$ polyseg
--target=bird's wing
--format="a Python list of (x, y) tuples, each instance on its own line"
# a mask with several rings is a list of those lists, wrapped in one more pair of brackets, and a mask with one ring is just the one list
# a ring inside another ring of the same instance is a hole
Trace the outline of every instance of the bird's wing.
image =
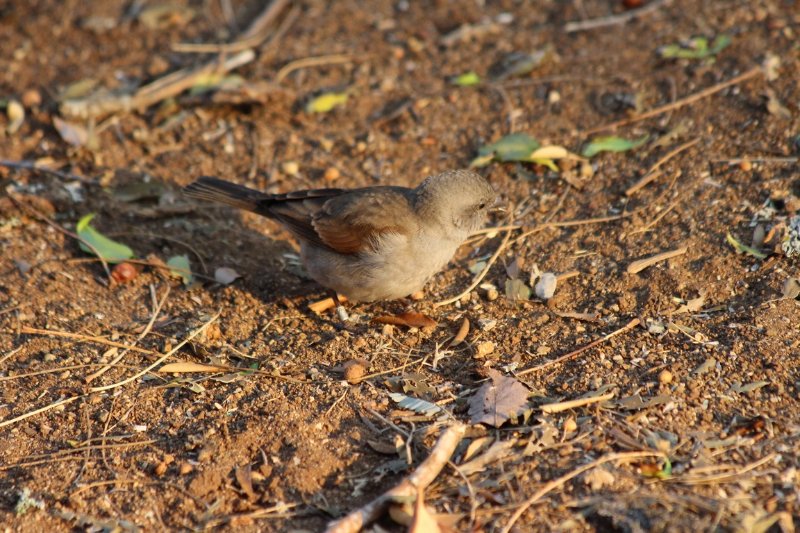
[(279, 221), (296, 237), (343, 254), (353, 254), (369, 249), (381, 235), (388, 233), (410, 234), (417, 230), (417, 219), (411, 204), (412, 190), (401, 187), (375, 187), (360, 189), (316, 189), (296, 191), (284, 194), (268, 194), (212, 177), (202, 177), (185, 189), (187, 195), (198, 198), (217, 202), (248, 210)]
[(314, 229), (313, 218), (322, 210), (327, 201), (347, 194), (349, 191), (341, 189), (312, 189), (293, 192), (284, 194), (272, 195), (259, 201), (256, 207), (253, 211), (264, 216), (278, 220), (293, 234), (297, 237), (321, 246), (327, 246)]
[(375, 246), (381, 236), (390, 233), (404, 235), (410, 235), (416, 232), (418, 228), (417, 216), (411, 205), (411, 190), (398, 187), (380, 187), (375, 188), (355, 190), (349, 193), (336, 196), (327, 200), (313, 217), (312, 221), (314, 229), (320, 240), (327, 246), (337, 252), (345, 254), (353, 254), (368, 250)]

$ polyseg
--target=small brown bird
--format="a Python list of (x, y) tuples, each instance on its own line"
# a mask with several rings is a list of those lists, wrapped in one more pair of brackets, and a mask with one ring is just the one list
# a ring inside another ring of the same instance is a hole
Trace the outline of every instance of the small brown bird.
[(420, 290), (429, 279), (446, 265), (466, 238), (484, 224), (489, 209), (496, 202), (496, 192), (482, 176), (470, 170), (453, 170), (429, 177), (415, 188), (380, 186), (355, 189), (312, 189), (280, 194), (268, 194), (212, 177), (202, 177), (184, 189), (186, 195), (248, 210), (279, 221), (300, 241), (302, 259), (309, 275), (320, 284), (355, 301), (369, 301), (401, 298)]

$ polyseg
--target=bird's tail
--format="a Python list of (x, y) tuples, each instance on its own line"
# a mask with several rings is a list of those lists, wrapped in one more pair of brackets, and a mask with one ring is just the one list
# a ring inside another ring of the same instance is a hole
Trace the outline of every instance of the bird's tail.
[(256, 211), (261, 201), (269, 199), (270, 195), (224, 180), (204, 175), (183, 189), (183, 193), (190, 197), (223, 204), (251, 211)]

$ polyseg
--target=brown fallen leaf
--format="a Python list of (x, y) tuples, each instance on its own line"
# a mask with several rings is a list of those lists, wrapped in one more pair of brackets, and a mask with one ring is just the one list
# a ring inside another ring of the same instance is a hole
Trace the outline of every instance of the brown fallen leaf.
[(522, 414), (529, 406), (527, 398), (528, 390), (524, 385), (514, 378), (505, 376), (498, 371), (493, 369), (488, 370), (491, 381), (484, 384), (470, 400), (469, 414), (471, 423), (475, 424), (484, 423), (498, 428), (509, 419)]
[(470, 330), (470, 323), (468, 318), (464, 317), (458, 331), (448, 346), (450, 348), (454, 347), (462, 343), (466, 338)]
[(420, 328), (425, 327), (434, 327), (438, 325), (436, 321), (429, 317), (423, 314), (411, 311), (395, 315), (386, 315), (373, 318), (371, 322), (375, 323), (388, 324), (400, 326), (412, 327), (416, 327)]
[(235, 467), (235, 476), (238, 483), (243, 492), (247, 495), (248, 499), (252, 501), (256, 500), (257, 496), (253, 488), (252, 483), (251, 468), (249, 464), (243, 467), (239, 466)]
[(425, 504), (423, 491), (420, 487), (418, 491), (412, 519), (408, 529), (409, 533), (440, 533), (441, 529), (436, 519), (427, 508)]

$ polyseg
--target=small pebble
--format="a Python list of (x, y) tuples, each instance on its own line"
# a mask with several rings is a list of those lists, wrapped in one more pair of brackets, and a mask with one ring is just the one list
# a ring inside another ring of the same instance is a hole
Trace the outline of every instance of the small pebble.
[(577, 424), (574, 418), (570, 417), (571, 418), (567, 418), (564, 422), (563, 428), (566, 433), (571, 433), (577, 430)]
[(340, 176), (339, 170), (334, 167), (330, 167), (325, 170), (324, 176), (324, 180), (329, 182), (337, 180)]
[(190, 463), (186, 462), (184, 462), (180, 465), (179, 472), (181, 475), (185, 475), (190, 473), (193, 471), (193, 467)]
[(295, 176), (299, 171), (299, 164), (294, 161), (287, 161), (282, 163), (281, 168), (283, 173), (290, 176)]
[(349, 360), (344, 365), (344, 377), (347, 382), (351, 384), (357, 384), (366, 373), (366, 367), (363, 360)]
[(42, 99), (41, 95), (39, 91), (35, 89), (28, 89), (22, 94), (21, 99), (22, 103), (25, 107), (29, 109), (33, 107), (37, 107), (42, 104)]
[(499, 294), (498, 290), (494, 289), (490, 289), (486, 291), (486, 298), (488, 301), (492, 301), (496, 300), (499, 296)]
[(658, 378), (659, 382), (663, 384), (667, 384), (672, 382), (673, 378), (673, 377), (672, 373), (668, 370), (664, 369), (659, 373)]
[(535, 286), (534, 291), (537, 297), (543, 300), (547, 300), (553, 297), (556, 289), (557, 281), (556, 275), (550, 272), (545, 272), (540, 277)]
[(483, 331), (489, 331), (493, 329), (497, 324), (497, 320), (491, 319), (482, 318), (478, 319), (478, 327)]

